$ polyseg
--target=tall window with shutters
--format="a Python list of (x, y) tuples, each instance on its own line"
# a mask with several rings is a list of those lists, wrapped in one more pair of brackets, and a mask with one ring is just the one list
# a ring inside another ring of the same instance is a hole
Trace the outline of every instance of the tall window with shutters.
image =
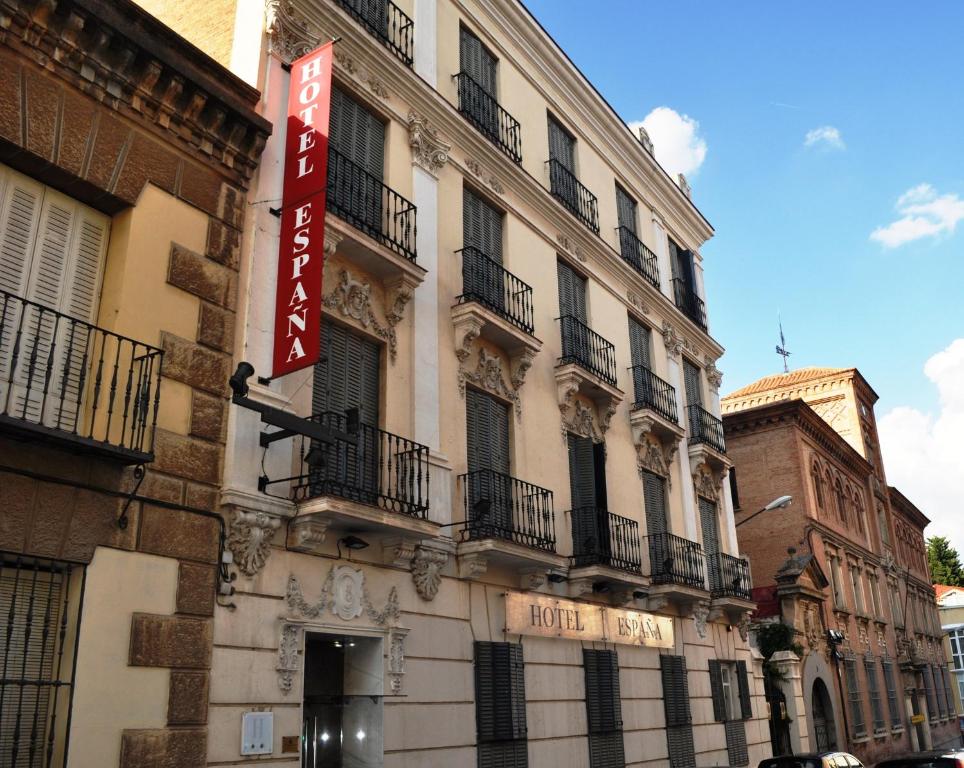
[(882, 658), (881, 663), (888, 704), (888, 710), (891, 728), (896, 729), (902, 727), (902, 722), (901, 709), (898, 701), (894, 675), (894, 665), (892, 660), (887, 658)]
[(340, 216), (344, 216), (364, 231), (376, 235), (382, 232), (383, 199), (381, 184), (384, 174), (385, 125), (373, 112), (346, 91), (334, 85), (331, 96), (329, 144), (330, 150), (328, 192), (328, 206)]
[[(100, 290), (109, 237), (110, 218), (0, 164), (0, 413), (58, 429), (75, 429), (90, 350), (86, 335), (74, 332), (69, 323), (59, 323), (54, 314), (23, 303), (20, 298), (75, 319), (96, 323)], [(44, 391), (58, 393), (57, 397), (44, 398)]]
[(716, 721), (724, 724), (729, 764), (736, 766), (748, 765), (749, 761), (744, 720), (752, 719), (752, 708), (747, 667), (745, 661), (733, 661), (709, 660), (709, 670), (714, 717)]
[(650, 560), (649, 573), (658, 578), (667, 577), (667, 563), (672, 564), (672, 554), (667, 537), (669, 530), (666, 506), (666, 479), (648, 470), (642, 470), (647, 539), (647, 549)]
[(463, 187), (463, 296), (482, 303), (499, 313), (503, 313), (507, 310), (505, 275), (503, 268), (503, 214), (470, 188)]
[(871, 711), (873, 719), (873, 727), (875, 734), (884, 732), (886, 726), (884, 716), (879, 686), (879, 682), (876, 664), (873, 656), (869, 654), (864, 659), (864, 667), (867, 680), (871, 706)]
[(934, 683), (931, 666), (924, 666), (922, 672), (924, 684), (926, 702), (928, 711), (928, 720), (933, 721), (938, 720), (938, 709), (935, 697)]
[(527, 768), (527, 736), (524, 670), (522, 644), (478, 641), (474, 644), (477, 736), (477, 768)]
[(844, 658), (844, 669), (850, 713), (850, 725), (852, 738), (861, 738), (867, 735), (866, 725), (862, 705), (862, 699), (859, 681), (856, 657), (852, 653)]
[(684, 656), (668, 655), (660, 655), (660, 663), (668, 752), (670, 768), (694, 768), (696, 764), (692, 728), (692, 719), (688, 687), (686, 660)]
[(625, 764), (622, 724), (618, 659), (615, 651), (583, 649), (589, 741), (590, 768), (622, 768)]
[(478, 37), (462, 25), (460, 29), (460, 71), (469, 78), (476, 87), (473, 91), (474, 98), (470, 99), (470, 105), (463, 104), (463, 108), (468, 106), (473, 120), (484, 133), (497, 139), (499, 135), (499, 124), (497, 78), (497, 58), (486, 48)]
[(510, 539), (513, 531), (513, 513), (512, 484), (510, 476), (510, 430), (509, 406), (488, 394), (468, 387), (466, 393), (467, 435), (467, 511), (470, 531), (475, 538), (493, 536)]
[(570, 475), (571, 513), (574, 565), (591, 565), (612, 554), (609, 524), (607, 509), (604, 444), (594, 444), (591, 439), (570, 433), (567, 437)]

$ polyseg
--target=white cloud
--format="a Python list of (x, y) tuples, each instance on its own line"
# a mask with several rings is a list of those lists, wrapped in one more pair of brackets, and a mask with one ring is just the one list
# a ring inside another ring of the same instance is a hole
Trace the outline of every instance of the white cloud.
[(964, 556), (964, 528), (961, 524), (960, 484), (964, 474), (964, 453), (960, 446), (960, 437), (964, 432), (964, 338), (960, 338), (927, 360), (923, 372), (938, 389), (940, 406), (937, 413), (926, 413), (904, 406), (894, 408), (879, 419), (878, 428), (888, 482), (902, 491), (933, 523), (925, 530), (925, 536), (943, 535), (950, 539), (954, 547)]
[(953, 234), (959, 221), (964, 220), (964, 201), (956, 194), (939, 195), (931, 184), (923, 183), (910, 189), (899, 197), (895, 207), (900, 217), (886, 226), (878, 227), (871, 233), (870, 238), (889, 248), (894, 248), (909, 242), (927, 237), (937, 237), (944, 234)]
[(830, 126), (823, 126), (809, 130), (804, 139), (805, 147), (822, 147), (841, 150), (845, 149), (845, 145), (840, 132), (836, 127)]
[(654, 109), (641, 121), (630, 123), (630, 127), (635, 134), (640, 126), (645, 128), (653, 142), (656, 159), (674, 180), (680, 172), (689, 177), (696, 173), (704, 161), (707, 153), (707, 144), (704, 138), (699, 135), (699, 122), (687, 115), (683, 115), (668, 107), (662, 106)]

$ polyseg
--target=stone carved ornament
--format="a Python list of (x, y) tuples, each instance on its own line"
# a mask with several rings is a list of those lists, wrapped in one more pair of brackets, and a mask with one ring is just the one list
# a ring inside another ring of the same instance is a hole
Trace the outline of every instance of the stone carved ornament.
[(748, 612), (743, 612), (740, 617), (737, 627), (740, 636), (743, 641), (747, 642), (749, 638), (750, 623), (750, 617)]
[(465, 368), (464, 362), (465, 358), (460, 358), (458, 378), (458, 384), (461, 397), (465, 397), (466, 381), (490, 393), (507, 400), (513, 403), (517, 417), (521, 417), (521, 401), (517, 387), (506, 384), (502, 368), (502, 359), (496, 354), (490, 353), (485, 348), (479, 347), (476, 368), (470, 371)]
[(338, 310), (342, 316), (355, 320), (365, 329), (370, 329), (373, 333), (387, 342), (391, 361), (395, 361), (397, 354), (397, 337), (395, 327), (402, 318), (404, 309), (413, 294), (407, 289), (399, 288), (390, 302), (390, 307), (383, 310), (387, 321), (384, 324), (380, 322), (373, 309), (371, 284), (358, 279), (345, 268), (339, 271), (339, 280), (334, 289), (324, 298), (323, 303), (326, 308)]
[(662, 327), (662, 332), (665, 348), (668, 355), (679, 362), (685, 344), (685, 340), (670, 323), (664, 321)]
[(267, 0), (265, 5), (266, 23), (265, 28), (268, 36), (270, 53), (276, 55), (288, 64), (315, 49), (321, 44), (322, 39), (304, 20), (299, 18), (291, 0)]
[(822, 623), (817, 604), (810, 602), (805, 603), (804, 620), (804, 628), (807, 641), (810, 648), (816, 650), (819, 646), (823, 636)]
[(693, 476), (694, 485), (697, 495), (715, 501), (719, 501), (722, 496), (722, 485), (724, 473), (713, 473), (704, 462), (694, 469)]
[(568, 419), (564, 410), (561, 430), (563, 441), (567, 442), (569, 433), (588, 438), (595, 443), (603, 443), (603, 431), (596, 425), (592, 407), (588, 406), (580, 400), (574, 400), (571, 410), (571, 415)]
[(466, 168), (478, 178), (483, 181), (498, 194), (503, 196), (505, 189), (495, 176), (483, 169), (480, 163), (472, 157), (466, 157), (465, 162)]
[(640, 475), (645, 470), (661, 476), (669, 483), (672, 479), (669, 469), (672, 459), (657, 439), (646, 435), (637, 446), (637, 462)]
[(707, 635), (707, 622), (709, 617), (710, 611), (709, 603), (705, 601), (700, 601), (695, 604), (692, 609), (692, 617), (697, 634), (701, 639), (705, 639)]
[(437, 177), (443, 166), (448, 162), (451, 145), (441, 140), (436, 129), (430, 126), (426, 118), (411, 110), (408, 115), (409, 144), (412, 149), (413, 163), (419, 166), (432, 175)]
[(252, 577), (262, 568), (270, 552), (270, 544), (274, 534), (281, 524), (279, 519), (264, 512), (238, 510), (230, 526), (227, 543), (238, 569), (247, 576)]
[[(401, 693), (401, 677), (404, 673), (404, 639), (408, 631), (395, 625), (401, 613), (396, 588), (392, 586), (383, 609), (377, 611), (372, 603), (362, 571), (347, 565), (337, 565), (330, 569), (323, 583), (319, 599), (312, 604), (305, 600), (300, 583), (294, 575), (289, 576), (286, 597), (287, 610), (298, 619), (320, 620), (327, 611), (344, 621), (353, 621), (364, 614), (368, 620), (385, 631), (387, 636), (390, 686), (393, 693)], [(294, 675), (300, 668), (302, 625), (284, 621), (282, 625), (278, 656), (279, 686), (284, 693), (290, 692)]]
[(448, 556), (446, 552), (429, 548), (417, 547), (412, 560), (412, 575), (416, 590), (420, 597), (427, 601), (432, 601), (437, 594), (442, 579), (442, 569), (447, 562)]
[(712, 358), (708, 357), (706, 359), (705, 373), (708, 384), (714, 392), (718, 392), (721, 386), (723, 378), (723, 373), (716, 367), (715, 362)]
[(339, 64), (340, 68), (364, 85), (376, 96), (387, 102), (390, 98), (390, 93), (381, 80), (361, 66), (348, 54), (342, 46), (336, 46), (334, 50), (334, 59)]

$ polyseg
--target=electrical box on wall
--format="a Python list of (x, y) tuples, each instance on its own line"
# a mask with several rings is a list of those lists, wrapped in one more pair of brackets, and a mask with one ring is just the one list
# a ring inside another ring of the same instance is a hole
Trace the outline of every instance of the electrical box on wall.
[(242, 714), (242, 730), (241, 755), (260, 755), (271, 754), (273, 750), (273, 712), (250, 712)]

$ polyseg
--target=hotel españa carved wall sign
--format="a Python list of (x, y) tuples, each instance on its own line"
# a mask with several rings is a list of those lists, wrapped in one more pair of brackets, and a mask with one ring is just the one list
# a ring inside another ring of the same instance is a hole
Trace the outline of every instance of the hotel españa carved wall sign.
[(630, 610), (518, 592), (506, 592), (506, 633), (607, 642), (659, 648), (674, 648), (674, 631), (672, 618)]
[(320, 358), (320, 320), (321, 316), (323, 260), (332, 64), (332, 43), (328, 43), (293, 62), (291, 66), (288, 102), (275, 317), (272, 378), (276, 378), (315, 364)]

